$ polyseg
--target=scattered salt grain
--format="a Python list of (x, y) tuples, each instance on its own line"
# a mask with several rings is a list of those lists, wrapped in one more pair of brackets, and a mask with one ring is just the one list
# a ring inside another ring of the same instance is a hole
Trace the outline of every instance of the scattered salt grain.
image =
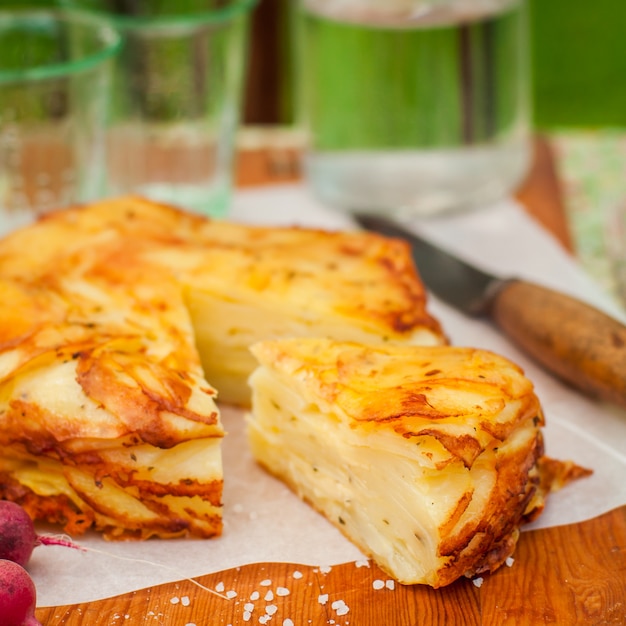
[(303, 576), (302, 572), (301, 572), (297, 570), (295, 571), (294, 571), (292, 575), (294, 579), (301, 579)]
[(228, 599), (232, 599), (238, 596), (237, 592), (234, 590), (228, 590), (225, 595)]
[(184, 596), (181, 598), (181, 602), (182, 606), (189, 606), (190, 604), (190, 599), (188, 596)]
[(395, 581), (391, 579), (388, 579), (385, 583), (386, 588), (390, 590), (394, 590), (395, 588)]
[(246, 603), (244, 606), (244, 610), (250, 612), (252, 612), (254, 609), (254, 604), (250, 603)]
[(272, 591), (273, 590), (268, 590), (264, 597), (264, 600), (268, 602), (272, 601), (274, 599), (274, 595)]
[(222, 592), (224, 592), (225, 588), (225, 586), (223, 582), (219, 582), (215, 587), (215, 590), (221, 593)]
[(513, 557), (509, 556), (505, 561), (505, 563), (508, 567), (512, 567), (513, 564), (515, 559)]
[(325, 574), (329, 573), (332, 569), (332, 567), (330, 566), (320, 566), (319, 571), (324, 574)]
[(194, 623), (189, 623), (185, 624), (185, 626), (196, 626), (196, 624)]
[(284, 596), (288, 596), (290, 593), (289, 589), (288, 589), (284, 587), (278, 587), (276, 590), (276, 595), (284, 597)]
[(256, 601), (257, 600), (260, 598), (260, 595), (259, 591), (253, 591), (250, 596), (250, 600)]
[(283, 620), (282, 626), (294, 626), (294, 621), (289, 618), (287, 618)]
[(385, 584), (383, 580), (377, 579), (373, 581), (373, 587), (375, 590), (379, 590), (384, 588)]
[(327, 603), (328, 599), (328, 594), (322, 594), (318, 596), (318, 603), (322, 605), (324, 605)]
[(272, 604), (265, 606), (265, 613), (270, 616), (274, 615), (277, 612), (278, 608), (276, 605)]
[(259, 621), (260, 624), (266, 624), (271, 620), (271, 616), (269, 615), (262, 615), (264, 616), (260, 616), (258, 621)]
[(180, 600), (177, 596), (170, 598), (170, 603), (174, 605), (178, 604), (180, 601)]
[(337, 615), (341, 616), (346, 614), (349, 612), (349, 608), (346, 604), (344, 600), (336, 600), (331, 604), (331, 608), (336, 611)]
[(368, 559), (361, 559), (356, 561), (355, 562), (355, 566), (358, 568), (365, 567), (369, 567), (370, 565), (370, 563)]
[(264, 579), (266, 580), (262, 580), (259, 584), (262, 586), (270, 586), (272, 583), (273, 582), (269, 579)]
[(251, 612), (249, 611), (244, 611), (243, 616), (243, 620), (247, 622), (248, 621), (251, 619)]
[(482, 586), (483, 582), (484, 579), (482, 577), (478, 577), (473, 579), (472, 580), (473, 584), (478, 588), (479, 588)]

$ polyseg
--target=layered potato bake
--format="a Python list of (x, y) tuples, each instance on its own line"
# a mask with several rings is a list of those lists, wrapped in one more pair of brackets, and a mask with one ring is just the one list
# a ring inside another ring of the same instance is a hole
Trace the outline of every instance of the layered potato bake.
[(260, 364), (251, 379), (254, 412), (248, 416), (249, 438), (255, 458), (325, 516), (391, 576), (403, 583), (422, 583), (440, 588), (463, 575), (470, 576), (497, 569), (513, 552), (521, 524), (537, 516), (544, 507), (544, 494), (540, 487), (539, 461), (543, 452), (541, 407), (530, 382), (518, 367), (498, 355), (479, 349), (433, 346), (378, 346), (333, 340), (301, 338), (264, 341), (251, 347)]
[(58, 211), (0, 241), (0, 497), (20, 502), (34, 518), (62, 523), (72, 535), (93, 527), (109, 538), (171, 537), (188, 534), (203, 537), (218, 535), (222, 527), (222, 487), (221, 440), (224, 434), (215, 399), (247, 406), (251, 398), (247, 380), (256, 363), (248, 346), (263, 339), (306, 335), (375, 343), (443, 344), (446, 340), (438, 323), (425, 310), (425, 293), (404, 243), (365, 233), (336, 233), (297, 228), (264, 228), (211, 220), (131, 196)]
[(449, 346), (442, 328), (426, 309), (426, 294), (406, 243), (365, 232), (335, 232), (293, 227), (258, 227), (208, 219), (133, 196), (57, 211), (0, 240), (0, 497), (21, 503), (33, 518), (61, 524), (72, 536), (93, 528), (111, 539), (219, 535), (222, 529), (222, 427), (217, 400), (246, 407), (249, 444), (258, 461), (317, 509), (398, 581), (441, 587), (460, 577), (496, 569), (513, 552), (521, 524), (537, 515), (544, 505), (545, 485), (540, 482), (543, 415), (532, 385), (516, 365), (490, 352)]

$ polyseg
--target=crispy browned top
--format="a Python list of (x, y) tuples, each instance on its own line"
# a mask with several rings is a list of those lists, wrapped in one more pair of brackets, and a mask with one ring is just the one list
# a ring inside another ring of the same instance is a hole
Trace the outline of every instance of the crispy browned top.
[(430, 333), (434, 342), (445, 341), (438, 324), (425, 310), (425, 293), (404, 243), (365, 233), (335, 233), (298, 228), (264, 228), (210, 220), (130, 196), (52, 213), (0, 241), (0, 293), (4, 305), (0, 309), (0, 443), (18, 440), (34, 451), (77, 439), (137, 439), (164, 447), (199, 436), (221, 436), (222, 430), (213, 400), (214, 392), (204, 379), (185, 302), (186, 289), (204, 290), (220, 297), (305, 313), (311, 319), (329, 315), (392, 339), (409, 340), (418, 331)]
[(346, 421), (366, 443), (368, 437), (385, 437), (392, 448), (395, 440), (414, 441), (421, 453), (430, 458), (435, 465), (448, 462), (451, 456), (470, 466), (486, 447), (507, 438), (523, 422), (534, 419), (537, 430), (543, 423), (541, 408), (530, 381), (524, 375), (520, 368), (503, 357), (487, 351), (471, 348), (435, 346), (372, 346), (318, 339), (286, 339), (257, 343), (251, 349), (261, 364), (300, 386), (299, 393), (314, 406), (322, 406), (324, 413)]
[(0, 244), (0, 273), (6, 276), (39, 274), (62, 259), (76, 255), (81, 260), (87, 250), (94, 249), (97, 256), (111, 244), (121, 266), (124, 259), (140, 257), (173, 273), (179, 281), (230, 296), (264, 300), (281, 307), (310, 309), (311, 314), (333, 312), (384, 333), (399, 336), (409, 336), (418, 328), (427, 328), (435, 335), (442, 336), (439, 324), (425, 310), (425, 292), (404, 242), (362, 232), (333, 232), (293, 227), (254, 227), (223, 221), (210, 220), (135, 197), (106, 201), (83, 207), (78, 207), (47, 215), (36, 225), (14, 234)]

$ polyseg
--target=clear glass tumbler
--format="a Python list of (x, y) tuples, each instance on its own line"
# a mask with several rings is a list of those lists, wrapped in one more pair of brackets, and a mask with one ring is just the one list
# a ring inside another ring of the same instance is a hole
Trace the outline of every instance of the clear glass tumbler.
[(346, 210), (377, 211), (401, 216), (424, 215), (484, 205), (513, 190), (521, 182), (529, 164), (529, 90), (526, 0), (395, 0), (383, 3), (373, 0), (300, 0), (296, 24), (298, 103), (300, 122), (309, 138), (304, 170), (313, 192), (325, 203)]
[(5, 231), (29, 221), (37, 214), (76, 202), (94, 199), (103, 193), (105, 178), (105, 135), (112, 63), (121, 46), (120, 36), (106, 22), (68, 11), (16, 10), (0, 12), (0, 229)]
[(109, 0), (63, 0), (65, 4), (107, 17), (123, 36), (123, 50), (117, 61), (108, 144), (108, 195), (136, 193), (207, 215), (220, 216), (226, 214), (231, 199), (235, 136), (239, 120), (246, 61), (250, 12), (257, 0), (233, 0), (212, 4), (205, 1), (122, 3)]

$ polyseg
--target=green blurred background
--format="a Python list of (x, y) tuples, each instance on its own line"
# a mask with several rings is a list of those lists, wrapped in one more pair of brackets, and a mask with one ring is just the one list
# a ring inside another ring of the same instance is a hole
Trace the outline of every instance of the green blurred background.
[(569, 126), (601, 127), (606, 126), (626, 126), (626, 0), (595, 0), (589, 3), (578, 0), (530, 0), (533, 62), (535, 118), (538, 127)]
[[(578, 0), (529, 0), (534, 97), (534, 118), (537, 129), (572, 127), (587, 128), (610, 127), (626, 127), (626, 0), (599, 0), (589, 3)], [(288, 123), (291, 119), (290, 77), (289, 14), (296, 0), (260, 0), (253, 21), (249, 79), (245, 105), (244, 121), (253, 124)], [(51, 6), (61, 0), (0, 0), (0, 7), (21, 6)], [(112, 0), (112, 4), (137, 6), (158, 0)], [(194, 0), (197, 5), (214, 5), (217, 0)], [(161, 4), (169, 2), (178, 9), (180, 0), (160, 0)]]

